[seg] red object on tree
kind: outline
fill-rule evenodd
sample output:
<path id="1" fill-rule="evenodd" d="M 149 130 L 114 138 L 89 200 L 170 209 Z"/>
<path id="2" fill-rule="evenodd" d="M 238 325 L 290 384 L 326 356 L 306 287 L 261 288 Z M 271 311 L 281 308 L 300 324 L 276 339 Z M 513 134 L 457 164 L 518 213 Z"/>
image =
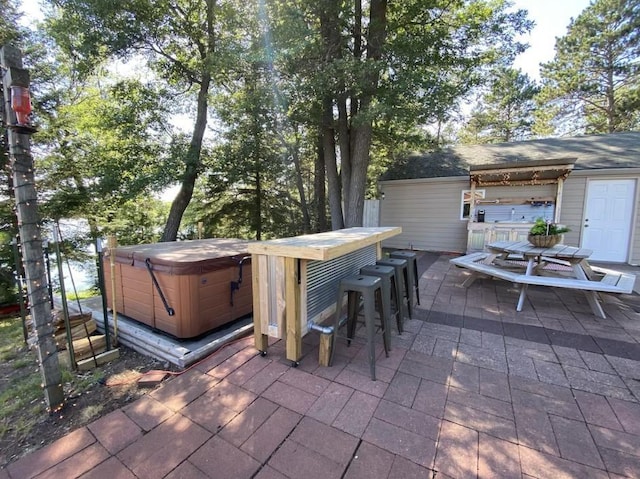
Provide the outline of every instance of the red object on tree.
<path id="1" fill-rule="evenodd" d="M 11 86 L 11 106 L 16 115 L 18 125 L 29 125 L 28 116 L 31 112 L 31 103 L 29 89 L 25 87 L 17 86 Z"/>

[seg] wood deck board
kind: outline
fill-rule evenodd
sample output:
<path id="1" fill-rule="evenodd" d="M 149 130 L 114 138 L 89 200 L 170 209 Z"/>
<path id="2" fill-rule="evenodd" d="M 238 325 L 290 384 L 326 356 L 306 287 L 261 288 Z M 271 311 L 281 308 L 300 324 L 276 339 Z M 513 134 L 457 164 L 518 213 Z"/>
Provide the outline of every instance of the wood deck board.
<path id="1" fill-rule="evenodd" d="M 294 258 L 316 260 L 329 260 L 377 243 L 401 233 L 402 229 L 398 227 L 377 227 L 373 228 L 355 227 L 336 231 L 263 241 L 249 244 L 249 252 L 255 254 L 262 254 Z"/>

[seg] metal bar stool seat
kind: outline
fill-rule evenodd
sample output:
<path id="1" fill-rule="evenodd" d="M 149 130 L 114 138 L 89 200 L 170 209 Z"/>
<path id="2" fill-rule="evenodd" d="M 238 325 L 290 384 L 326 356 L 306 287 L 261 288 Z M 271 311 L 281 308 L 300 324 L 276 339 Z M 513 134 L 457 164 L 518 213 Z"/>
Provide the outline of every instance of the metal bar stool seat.
<path id="1" fill-rule="evenodd" d="M 407 260 L 394 258 L 386 258 L 375 261 L 377 265 L 390 266 L 395 267 L 396 285 L 397 296 L 400 300 L 403 322 L 405 316 L 408 316 L 411 320 L 412 316 L 411 302 L 409 300 L 411 291 L 407 281 L 408 274 L 407 271 Z"/>
<path id="2" fill-rule="evenodd" d="M 400 303 L 397 296 L 395 272 L 395 268 L 390 266 L 378 265 L 368 265 L 360 268 L 360 274 L 370 276 L 374 276 L 379 277 L 382 281 L 383 303 L 383 307 L 385 311 L 385 317 L 389 320 L 385 328 L 385 334 L 387 334 L 387 342 L 391 348 L 390 332 L 391 333 L 390 324 L 392 320 L 391 306 L 392 300 L 394 305 L 394 311 L 393 315 L 395 316 L 399 334 L 402 334 L 402 325 Z"/>
<path id="3" fill-rule="evenodd" d="M 419 280 L 417 264 L 417 255 L 414 251 L 398 250 L 390 253 L 390 258 L 404 259 L 408 261 L 408 266 L 409 284 L 413 284 L 415 289 L 416 299 L 417 304 L 420 305 L 419 290 Z"/>
<path id="4" fill-rule="evenodd" d="M 387 336 L 384 330 L 388 321 L 385 315 L 383 304 L 382 280 L 378 277 L 359 275 L 353 275 L 341 279 L 339 284 L 336 308 L 334 319 L 334 329 L 329 366 L 333 363 L 336 346 L 336 340 L 341 321 L 343 298 L 346 292 L 348 296 L 347 311 L 347 338 L 351 340 L 354 334 L 357 317 L 360 306 L 360 297 L 363 303 L 370 371 L 372 380 L 376 381 L 375 372 L 375 309 L 376 303 L 380 305 L 379 310 L 383 332 L 383 341 L 386 355 L 388 356 L 388 349 Z"/>

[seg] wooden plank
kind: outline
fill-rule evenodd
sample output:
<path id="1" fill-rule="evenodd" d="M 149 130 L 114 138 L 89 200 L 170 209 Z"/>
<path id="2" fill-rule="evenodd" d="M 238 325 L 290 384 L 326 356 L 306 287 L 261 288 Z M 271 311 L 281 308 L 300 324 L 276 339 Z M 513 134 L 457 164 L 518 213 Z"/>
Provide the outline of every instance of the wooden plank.
<path id="1" fill-rule="evenodd" d="M 294 258 L 285 258 L 285 286 L 286 318 L 286 358 L 296 363 L 300 360 L 302 348 L 301 343 L 302 333 L 299 318 L 299 309 L 300 305 L 299 296 L 299 290 L 297 264 L 298 261 Z"/>
<path id="2" fill-rule="evenodd" d="M 371 228 L 355 227 L 341 230 L 259 242 L 249 244 L 248 249 L 250 253 L 272 255 L 284 257 L 317 260 L 328 260 L 377 243 L 400 234 L 403 230 L 399 227 L 381 227 Z"/>
<path id="3" fill-rule="evenodd" d="M 112 349 L 114 350 L 107 351 L 100 354 L 96 355 L 95 360 L 92 358 L 82 360 L 77 363 L 79 371 L 85 371 L 90 370 L 98 366 L 109 362 L 119 357 L 119 349 Z"/>
<path id="4" fill-rule="evenodd" d="M 319 365 L 322 366 L 328 367 L 330 359 L 332 342 L 333 335 L 325 334 L 320 334 L 319 355 Z"/>
<path id="5" fill-rule="evenodd" d="M 265 334 L 266 330 L 264 327 L 264 319 L 268 319 L 264 313 L 267 305 L 263 305 L 261 282 L 261 278 L 265 275 L 266 263 L 266 258 L 261 255 L 254 254 L 251 261 L 253 266 L 252 277 L 253 307 L 254 342 L 256 349 L 262 352 L 266 352 L 268 345 L 268 336 Z"/>
<path id="6" fill-rule="evenodd" d="M 286 337 L 286 291 L 285 268 L 285 258 L 281 257 L 276 257 L 270 256 L 268 259 L 270 271 L 269 282 L 270 283 L 269 292 L 271 304 L 269 324 L 271 325 L 270 330 L 275 327 L 277 334 L 275 337 L 282 338 Z M 268 335 L 272 336 L 271 331 Z"/>
<path id="7" fill-rule="evenodd" d="M 617 285 L 606 284 L 600 281 L 594 281 L 570 278 L 563 277 L 535 276 L 519 275 L 514 281 L 518 283 L 545 286 L 592 291 L 611 293 L 629 293 L 632 292 Z M 627 281 L 624 285 L 628 285 Z"/>

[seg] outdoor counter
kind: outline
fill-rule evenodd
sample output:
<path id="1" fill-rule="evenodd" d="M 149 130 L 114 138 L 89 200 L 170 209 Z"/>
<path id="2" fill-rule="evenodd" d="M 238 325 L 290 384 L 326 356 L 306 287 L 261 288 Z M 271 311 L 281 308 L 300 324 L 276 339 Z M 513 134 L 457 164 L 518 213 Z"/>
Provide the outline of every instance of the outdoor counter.
<path id="1" fill-rule="evenodd" d="M 255 343 L 257 349 L 264 354 L 267 350 L 269 336 L 286 340 L 286 357 L 296 365 L 301 357 L 302 338 L 313 325 L 317 325 L 334 313 L 338 286 L 340 279 L 359 272 L 361 267 L 374 263 L 382 255 L 381 242 L 402 232 L 401 227 L 356 227 L 342 230 L 250 243 L 248 250 L 252 255 L 253 315 Z M 327 335 L 322 335 L 320 350 L 320 364 L 328 364 L 329 344 Z"/>

